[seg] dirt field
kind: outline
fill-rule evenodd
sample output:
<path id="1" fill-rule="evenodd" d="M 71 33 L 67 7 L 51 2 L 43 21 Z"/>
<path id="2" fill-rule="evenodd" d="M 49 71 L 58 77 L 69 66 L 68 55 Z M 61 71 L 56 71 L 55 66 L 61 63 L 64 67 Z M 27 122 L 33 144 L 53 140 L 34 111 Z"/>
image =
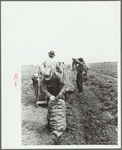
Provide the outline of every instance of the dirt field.
<path id="1" fill-rule="evenodd" d="M 117 78 L 117 68 L 118 70 L 117 66 L 117 62 L 108 62 L 106 63 L 105 61 L 104 63 L 100 64 L 102 63 L 97 63 L 89 64 L 90 68 L 90 71 L 96 71 L 94 72 L 99 73 L 105 75 L 111 76 Z"/>
<path id="2" fill-rule="evenodd" d="M 118 140 L 117 139 L 117 124 L 118 120 L 117 115 L 117 102 L 117 82 L 114 78 L 116 79 L 117 75 L 117 62 L 113 63 L 106 63 L 90 64 L 90 70 L 88 74 L 88 80 L 84 84 L 84 89 L 83 93 L 77 93 L 76 80 L 76 71 L 72 72 L 72 80 L 74 85 L 76 89 L 71 95 L 67 93 L 66 97 L 67 113 L 67 129 L 62 138 L 59 144 L 62 145 L 116 145 Z M 37 66 L 22 66 L 22 75 L 21 80 L 22 84 L 21 88 L 22 94 L 22 100 L 21 98 L 22 104 L 22 144 L 25 145 L 50 145 L 54 143 L 52 139 L 52 135 L 50 134 L 48 129 L 46 116 L 47 114 L 47 106 L 35 108 L 35 97 L 34 92 L 30 84 L 32 84 L 31 77 L 34 73 L 37 73 Z M 105 70 L 110 70 L 110 74 Z M 105 76 L 98 75 L 100 74 L 107 75 Z M 95 72 L 100 73 L 95 75 Z"/>

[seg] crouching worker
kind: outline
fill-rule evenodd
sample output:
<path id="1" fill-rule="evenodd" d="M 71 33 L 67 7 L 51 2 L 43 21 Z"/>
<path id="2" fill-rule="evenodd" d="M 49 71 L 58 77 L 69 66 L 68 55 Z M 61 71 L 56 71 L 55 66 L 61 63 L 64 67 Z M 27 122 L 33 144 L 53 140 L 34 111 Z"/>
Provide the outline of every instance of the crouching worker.
<path id="1" fill-rule="evenodd" d="M 42 82 L 42 93 L 47 97 L 48 107 L 48 113 L 47 117 L 48 121 L 48 124 L 52 132 L 56 137 L 57 138 L 61 136 L 65 130 L 66 128 L 66 113 L 65 96 L 65 92 L 67 87 L 66 84 L 63 79 L 62 75 L 56 72 L 50 67 L 45 67 L 44 70 L 43 75 L 44 79 L 43 77 L 41 84 Z"/>

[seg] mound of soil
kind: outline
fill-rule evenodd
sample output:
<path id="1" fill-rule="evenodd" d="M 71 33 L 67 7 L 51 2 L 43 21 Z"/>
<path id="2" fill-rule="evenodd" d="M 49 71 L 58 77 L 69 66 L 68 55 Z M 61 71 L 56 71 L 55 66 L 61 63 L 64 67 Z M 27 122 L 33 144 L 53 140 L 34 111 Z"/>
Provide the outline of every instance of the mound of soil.
<path id="1" fill-rule="evenodd" d="M 67 95 L 67 130 L 64 135 L 60 144 L 63 145 L 68 145 L 66 144 L 73 145 L 83 145 L 81 144 L 87 145 L 97 145 L 113 145 L 117 144 L 117 134 L 116 130 L 117 126 L 117 107 L 116 103 L 117 103 L 112 95 L 112 93 L 108 92 L 109 93 L 106 97 L 102 97 L 102 103 L 101 100 L 102 93 L 100 87 L 101 83 L 96 81 L 94 77 L 95 80 L 89 80 L 88 83 L 85 83 L 84 88 L 84 92 L 79 94 L 76 90 L 73 94 Z M 108 103 L 107 108 L 105 105 L 107 101 Z"/>

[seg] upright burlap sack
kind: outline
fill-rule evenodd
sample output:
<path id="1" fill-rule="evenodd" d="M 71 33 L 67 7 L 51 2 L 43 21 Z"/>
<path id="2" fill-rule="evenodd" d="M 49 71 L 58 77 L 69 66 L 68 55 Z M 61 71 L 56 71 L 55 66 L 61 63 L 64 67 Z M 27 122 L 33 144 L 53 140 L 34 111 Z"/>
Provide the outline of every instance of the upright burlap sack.
<path id="1" fill-rule="evenodd" d="M 67 87 L 66 91 L 74 91 L 75 89 L 74 85 L 72 83 L 72 72 L 70 70 L 66 70 L 66 68 L 63 76 L 64 76 L 64 79 L 67 85 Z"/>
<path id="2" fill-rule="evenodd" d="M 35 74 L 31 77 L 33 82 L 33 87 L 35 91 L 36 98 L 38 98 L 37 101 L 44 101 L 45 100 L 45 96 L 42 92 L 41 83 L 43 78 L 44 77 L 40 75 L 38 78 L 38 74 Z M 40 90 L 40 91 L 37 90 L 41 89 Z M 40 89 L 39 87 L 40 85 Z"/>
<path id="3" fill-rule="evenodd" d="M 48 125 L 49 125 L 52 132 L 54 134 L 58 137 L 60 137 L 62 135 L 66 128 L 66 108 L 65 101 L 61 99 L 60 99 L 53 101 L 49 101 L 48 106 L 48 115 L 47 117 L 48 121 Z"/>

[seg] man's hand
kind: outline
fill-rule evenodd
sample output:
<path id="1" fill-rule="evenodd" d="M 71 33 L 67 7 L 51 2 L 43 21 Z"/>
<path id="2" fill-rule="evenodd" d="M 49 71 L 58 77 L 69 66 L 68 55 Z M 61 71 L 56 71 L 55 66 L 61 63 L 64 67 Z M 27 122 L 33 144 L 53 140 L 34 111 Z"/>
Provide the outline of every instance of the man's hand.
<path id="1" fill-rule="evenodd" d="M 54 106 L 55 101 L 56 97 L 52 95 L 51 97 L 50 95 L 50 99 L 48 103 L 48 107 L 51 108 Z"/>
<path id="2" fill-rule="evenodd" d="M 62 99 L 65 100 L 65 94 L 62 92 L 60 92 L 57 96 L 58 99 Z"/>
<path id="3" fill-rule="evenodd" d="M 53 96 L 50 96 L 50 100 L 55 100 L 55 96 L 51 95 Z"/>

